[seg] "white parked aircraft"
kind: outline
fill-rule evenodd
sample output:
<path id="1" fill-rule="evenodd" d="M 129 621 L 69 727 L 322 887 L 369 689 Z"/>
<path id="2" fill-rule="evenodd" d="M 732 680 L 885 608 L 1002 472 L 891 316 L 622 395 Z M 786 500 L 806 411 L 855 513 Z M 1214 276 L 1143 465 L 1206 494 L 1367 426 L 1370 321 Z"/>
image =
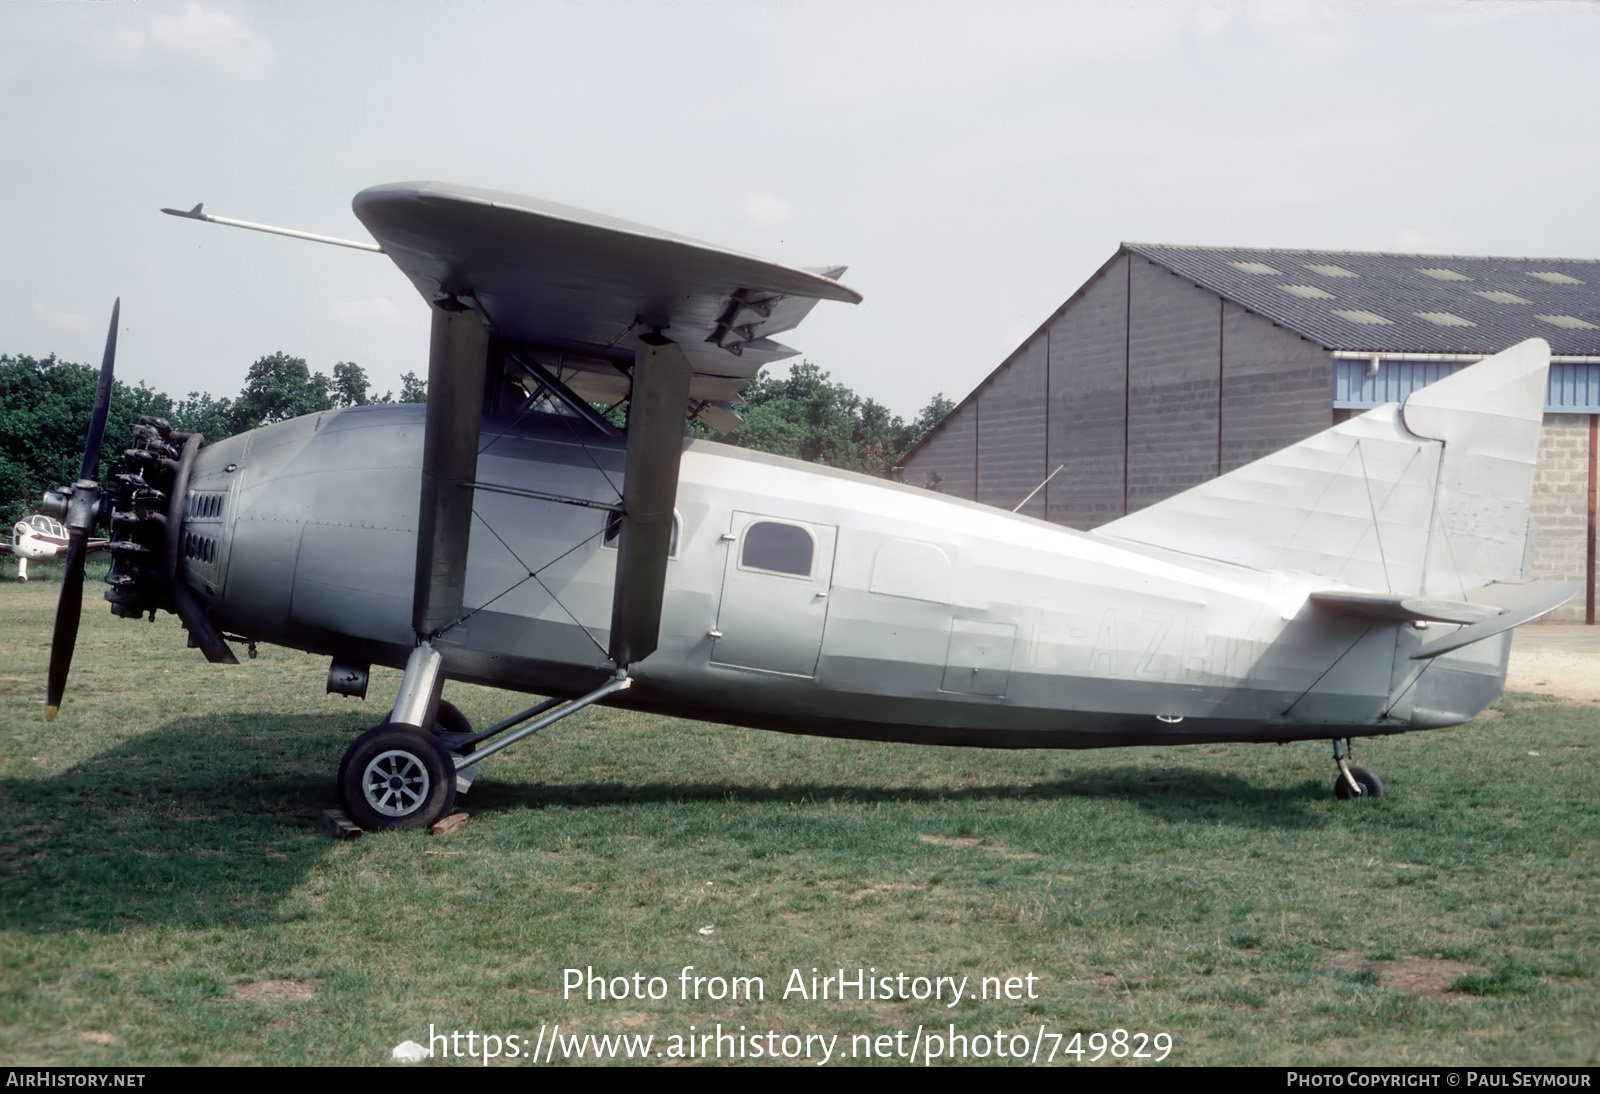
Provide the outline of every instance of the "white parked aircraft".
<path id="1" fill-rule="evenodd" d="M 35 514 L 13 524 L 11 543 L 0 545 L 0 553 L 11 554 L 17 558 L 17 581 L 26 583 L 28 562 L 64 558 L 67 552 L 69 538 L 67 530 L 60 521 L 43 514 Z M 104 539 L 87 540 L 87 550 L 94 551 L 106 549 L 108 541 Z"/>

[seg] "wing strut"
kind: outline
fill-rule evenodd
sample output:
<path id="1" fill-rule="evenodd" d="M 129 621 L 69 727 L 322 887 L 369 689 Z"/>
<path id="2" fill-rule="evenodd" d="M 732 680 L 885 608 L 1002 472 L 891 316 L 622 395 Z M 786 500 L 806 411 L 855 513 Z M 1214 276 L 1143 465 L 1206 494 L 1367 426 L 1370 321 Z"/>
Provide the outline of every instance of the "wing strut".
<path id="1" fill-rule="evenodd" d="M 432 725 L 443 683 L 442 656 L 433 645 L 434 636 L 460 615 L 463 601 L 489 335 L 482 321 L 470 306 L 453 296 L 433 302 L 428 385 L 429 404 L 425 427 L 412 621 L 418 642 L 406 666 L 390 723 L 423 727 Z"/>
<path id="2" fill-rule="evenodd" d="M 426 641 L 461 614 L 482 411 L 485 370 L 490 336 L 478 314 L 453 297 L 433 305 L 429 366 L 428 399 L 421 484 L 413 612 L 413 626 L 419 640 Z"/>
<path id="3" fill-rule="evenodd" d="M 623 504 L 613 602 L 609 655 L 622 668 L 651 654 L 657 647 L 683 438 L 683 419 L 693 373 L 692 366 L 681 347 L 658 333 L 642 335 L 636 354 L 629 406 Z"/>

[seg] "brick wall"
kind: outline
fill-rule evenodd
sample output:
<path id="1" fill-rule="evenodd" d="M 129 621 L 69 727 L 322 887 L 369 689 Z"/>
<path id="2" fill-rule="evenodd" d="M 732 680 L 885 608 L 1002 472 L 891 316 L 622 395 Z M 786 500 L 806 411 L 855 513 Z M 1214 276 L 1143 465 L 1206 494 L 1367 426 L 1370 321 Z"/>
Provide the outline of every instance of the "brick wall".
<path id="1" fill-rule="evenodd" d="M 1546 414 L 1533 496 L 1533 516 L 1538 529 L 1533 574 L 1537 578 L 1583 581 L 1586 573 L 1589 416 L 1578 414 Z M 1584 597 L 1580 596 L 1546 618 L 1552 622 L 1582 622 L 1584 618 Z"/>

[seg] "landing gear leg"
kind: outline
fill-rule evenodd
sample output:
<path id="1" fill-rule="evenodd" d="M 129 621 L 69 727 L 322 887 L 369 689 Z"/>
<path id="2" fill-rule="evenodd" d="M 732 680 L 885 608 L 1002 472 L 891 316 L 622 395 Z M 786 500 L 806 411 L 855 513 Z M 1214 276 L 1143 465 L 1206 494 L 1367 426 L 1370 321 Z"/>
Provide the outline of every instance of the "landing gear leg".
<path id="1" fill-rule="evenodd" d="M 1333 742 L 1335 762 L 1339 769 L 1334 785 L 1335 796 L 1343 801 L 1359 798 L 1376 798 L 1382 796 L 1382 783 L 1370 769 L 1350 765 L 1348 761 L 1351 755 L 1351 743 L 1349 738 L 1341 739 L 1335 738 Z"/>
<path id="2" fill-rule="evenodd" d="M 24 584 L 28 581 L 27 572 L 27 558 L 19 554 L 15 556 L 17 563 L 17 571 L 16 580 Z"/>
<path id="3" fill-rule="evenodd" d="M 443 682 L 440 670 L 442 656 L 425 640 L 414 649 L 408 660 L 395 704 L 389 720 L 393 724 L 419 728 L 433 725 L 432 718 L 437 709 Z"/>
<path id="4" fill-rule="evenodd" d="M 394 708 L 387 721 L 357 739 L 341 759 L 338 783 L 348 816 L 363 828 L 428 827 L 446 815 L 453 805 L 458 787 L 455 757 L 443 742 L 421 727 L 433 727 L 441 704 L 441 655 L 426 641 L 415 648 L 407 663 Z"/>
<path id="5" fill-rule="evenodd" d="M 388 720 L 356 739 L 341 760 L 338 783 L 348 816 L 364 829 L 428 827 L 449 813 L 457 793 L 469 787 L 481 760 L 592 704 L 631 687 L 632 679 L 620 668 L 604 684 L 573 700 L 549 699 L 481 731 L 474 731 L 458 709 L 440 699 L 443 680 L 439 654 L 426 642 L 418 646 L 409 659 L 396 704 Z M 430 733 L 418 728 L 425 724 L 434 727 Z"/>

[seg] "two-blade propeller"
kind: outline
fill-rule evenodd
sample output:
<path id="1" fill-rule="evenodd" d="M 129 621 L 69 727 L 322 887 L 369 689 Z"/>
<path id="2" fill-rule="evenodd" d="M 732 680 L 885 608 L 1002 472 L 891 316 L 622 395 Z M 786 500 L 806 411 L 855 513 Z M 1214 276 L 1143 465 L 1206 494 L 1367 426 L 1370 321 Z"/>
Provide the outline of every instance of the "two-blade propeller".
<path id="1" fill-rule="evenodd" d="M 58 714 L 72 660 L 81 611 L 87 542 L 99 516 L 101 491 L 96 476 L 112 390 L 115 353 L 120 311 L 120 297 L 113 307 L 79 479 L 72 485 L 46 493 L 43 511 L 66 524 L 69 538 L 52 640 L 47 684 L 46 719 L 53 721 Z"/>

